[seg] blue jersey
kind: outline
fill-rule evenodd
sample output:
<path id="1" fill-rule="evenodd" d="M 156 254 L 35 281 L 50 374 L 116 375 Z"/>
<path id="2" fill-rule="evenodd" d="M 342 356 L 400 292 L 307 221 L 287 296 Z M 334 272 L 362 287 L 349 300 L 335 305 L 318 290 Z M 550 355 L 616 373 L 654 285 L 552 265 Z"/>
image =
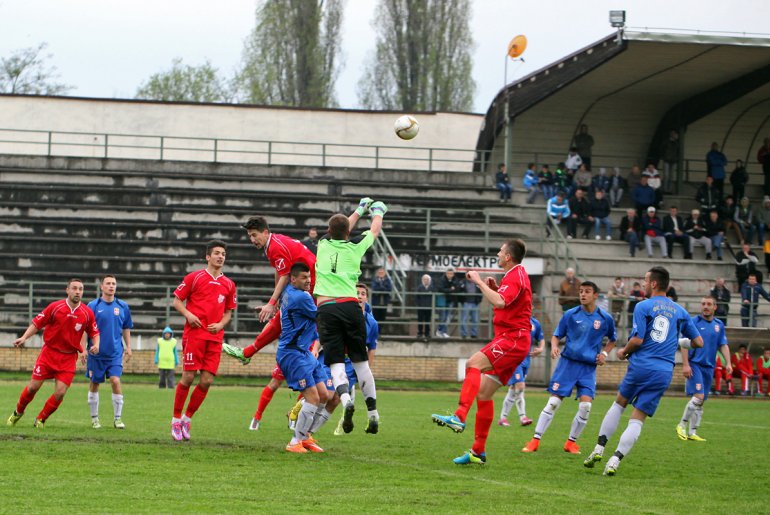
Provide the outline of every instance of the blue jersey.
<path id="1" fill-rule="evenodd" d="M 531 328 L 531 333 L 530 331 L 531 339 L 530 348 L 525 359 L 523 361 L 520 366 L 527 367 L 530 365 L 530 355 L 532 348 L 537 346 L 542 339 L 544 339 L 544 335 L 542 329 L 542 327 L 539 321 L 533 317 L 530 318 Z"/>
<path id="2" fill-rule="evenodd" d="M 614 320 L 610 315 L 600 308 L 596 307 L 592 313 L 588 313 L 582 306 L 578 306 L 565 312 L 554 332 L 554 336 L 560 339 L 566 336 L 566 343 L 561 355 L 566 358 L 575 361 L 595 365 L 597 356 L 601 352 L 603 345 L 603 339 L 606 335 L 610 342 L 615 342 L 617 338 Z"/>
<path id="3" fill-rule="evenodd" d="M 90 302 L 88 306 L 94 313 L 96 322 L 100 335 L 99 353 L 95 357 L 106 359 L 121 359 L 124 351 L 122 333 L 124 329 L 133 329 L 133 324 L 130 310 L 128 304 L 115 297 L 112 302 L 106 302 L 101 297 Z M 87 347 L 91 347 L 91 339 L 89 338 Z"/>
<path id="4" fill-rule="evenodd" d="M 297 289 L 288 284 L 281 297 L 281 333 L 277 349 L 287 349 L 292 348 L 302 350 L 308 350 L 316 338 L 316 321 L 317 309 L 312 297 L 309 292 Z"/>
<path id="5" fill-rule="evenodd" d="M 366 345 L 368 350 L 373 350 L 377 348 L 377 342 L 379 335 L 379 327 L 377 322 L 373 316 L 368 310 L 364 314 L 366 326 Z"/>
<path id="6" fill-rule="evenodd" d="M 642 345 L 629 356 L 630 368 L 640 367 L 646 370 L 673 371 L 675 356 L 678 346 L 678 340 L 680 332 L 685 338 L 696 339 L 699 334 L 689 315 L 684 308 L 665 296 L 655 296 L 640 302 L 635 306 L 633 316 L 633 327 L 629 338 L 636 337 L 643 339 Z"/>
<path id="7" fill-rule="evenodd" d="M 704 367 L 714 368 L 716 364 L 716 355 L 720 347 L 728 344 L 725 332 L 724 323 L 715 317 L 709 322 L 699 315 L 692 317 L 692 321 L 703 339 L 703 348 L 694 348 L 689 350 L 689 361 Z"/>

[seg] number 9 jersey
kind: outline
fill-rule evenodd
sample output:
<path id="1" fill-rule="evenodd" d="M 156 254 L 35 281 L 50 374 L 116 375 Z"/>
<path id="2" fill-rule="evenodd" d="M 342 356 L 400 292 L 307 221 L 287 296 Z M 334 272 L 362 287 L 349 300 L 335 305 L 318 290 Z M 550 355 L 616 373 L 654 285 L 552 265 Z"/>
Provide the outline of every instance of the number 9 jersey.
<path id="1" fill-rule="evenodd" d="M 629 368 L 641 368 L 649 370 L 673 371 L 680 332 L 686 338 L 694 339 L 700 335 L 690 316 L 685 309 L 667 297 L 661 296 L 655 296 L 636 304 L 633 315 L 633 327 L 629 338 L 636 337 L 643 339 L 641 346 L 629 356 Z"/>

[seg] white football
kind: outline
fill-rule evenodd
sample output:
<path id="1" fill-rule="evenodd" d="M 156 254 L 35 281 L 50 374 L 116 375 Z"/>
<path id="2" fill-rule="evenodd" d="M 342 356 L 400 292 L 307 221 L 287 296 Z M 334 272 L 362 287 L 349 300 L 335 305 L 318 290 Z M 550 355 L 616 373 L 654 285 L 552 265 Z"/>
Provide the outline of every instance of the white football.
<path id="1" fill-rule="evenodd" d="M 419 123 L 412 115 L 404 115 L 397 119 L 394 125 L 395 132 L 398 137 L 405 140 L 410 140 L 417 136 L 419 129 Z"/>

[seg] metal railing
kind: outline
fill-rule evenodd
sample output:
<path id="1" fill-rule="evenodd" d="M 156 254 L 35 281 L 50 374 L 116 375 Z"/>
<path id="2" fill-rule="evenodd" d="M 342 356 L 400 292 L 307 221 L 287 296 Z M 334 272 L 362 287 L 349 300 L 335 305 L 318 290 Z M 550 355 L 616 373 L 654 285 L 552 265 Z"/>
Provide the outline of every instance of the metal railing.
<path id="1" fill-rule="evenodd" d="M 374 263 L 385 269 L 386 273 L 391 279 L 393 289 L 392 293 L 395 297 L 401 307 L 401 315 L 403 318 L 406 301 L 407 274 L 401 265 L 398 255 L 391 245 L 384 231 L 381 231 L 373 246 Z"/>
<path id="2" fill-rule="evenodd" d="M 551 223 L 544 223 L 540 225 L 541 234 L 540 241 L 540 255 L 553 257 L 555 261 L 555 270 L 564 270 L 569 267 L 573 268 L 578 276 L 581 274 L 580 263 L 563 234 L 560 228 L 560 224 L 556 222 L 546 213 L 546 222 L 550 217 Z M 552 247 L 552 251 L 547 250 L 549 245 Z"/>

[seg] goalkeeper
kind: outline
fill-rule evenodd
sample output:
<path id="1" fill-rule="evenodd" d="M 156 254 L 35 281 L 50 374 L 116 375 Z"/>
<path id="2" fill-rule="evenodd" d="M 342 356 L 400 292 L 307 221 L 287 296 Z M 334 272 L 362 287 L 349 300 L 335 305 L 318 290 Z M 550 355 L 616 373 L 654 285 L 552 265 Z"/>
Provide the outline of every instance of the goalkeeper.
<path id="1" fill-rule="evenodd" d="M 369 367 L 366 340 L 366 328 L 364 316 L 358 302 L 356 285 L 361 272 L 360 267 L 363 256 L 380 234 L 383 216 L 387 211 L 387 205 L 367 198 L 362 200 L 355 212 L 348 216 L 336 214 L 329 219 L 328 233 L 319 240 L 316 265 L 316 282 L 314 292 L 318 309 L 317 321 L 320 342 L 323 348 L 326 362 L 330 368 L 334 388 L 344 408 L 343 422 L 342 426 L 345 433 L 352 432 L 353 425 L 354 404 L 350 397 L 348 380 L 345 370 L 345 357 L 347 353 L 355 370 L 368 411 L 368 424 L 365 431 L 374 435 L 378 432 L 379 416 L 377 409 L 375 381 Z M 370 229 L 351 239 L 350 234 L 358 221 L 368 210 L 372 218 Z"/>

